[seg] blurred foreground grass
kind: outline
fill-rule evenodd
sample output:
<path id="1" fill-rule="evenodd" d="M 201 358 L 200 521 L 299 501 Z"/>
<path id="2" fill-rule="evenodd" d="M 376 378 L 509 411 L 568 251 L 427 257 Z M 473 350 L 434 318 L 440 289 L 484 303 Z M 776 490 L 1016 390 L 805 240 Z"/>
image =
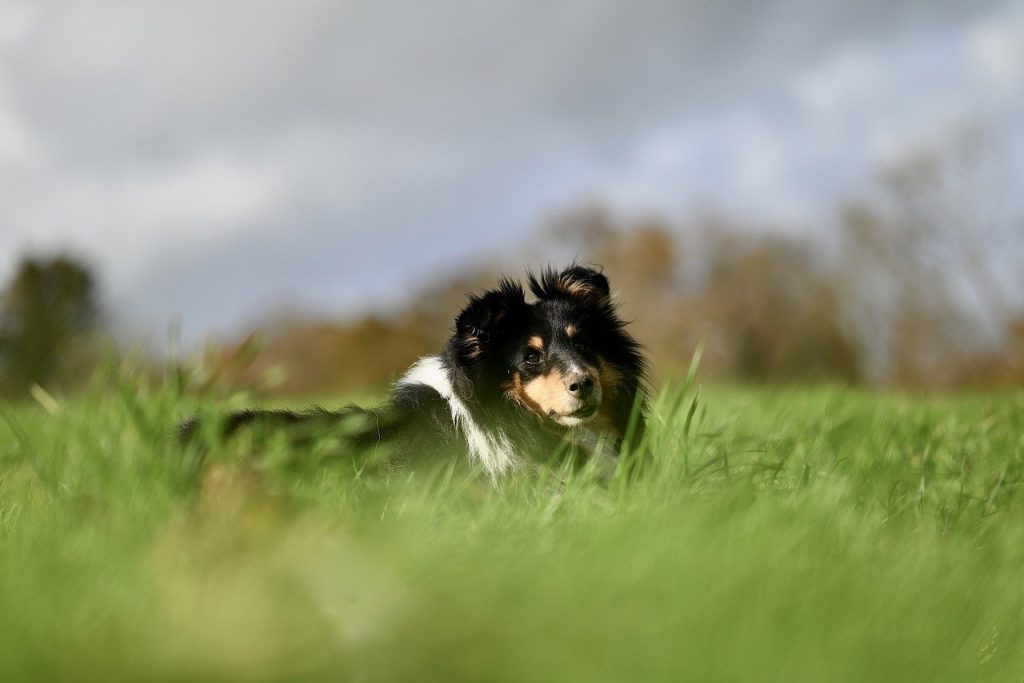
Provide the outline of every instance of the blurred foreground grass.
<path id="1" fill-rule="evenodd" d="M 64 405 L 4 407 L 0 428 L 0 678 L 12 680 L 825 680 L 1024 681 L 1024 394 L 917 399 L 832 388 L 773 390 L 722 388 L 695 395 L 668 391 L 657 401 L 650 434 L 655 463 L 639 481 L 602 484 L 585 475 L 548 471 L 493 486 L 458 469 L 384 478 L 362 476 L 351 466 L 294 469 L 275 464 L 274 444 L 247 458 L 244 444 L 219 448 L 201 465 L 167 438 L 177 420 L 197 407 L 168 392 L 97 389 Z"/>

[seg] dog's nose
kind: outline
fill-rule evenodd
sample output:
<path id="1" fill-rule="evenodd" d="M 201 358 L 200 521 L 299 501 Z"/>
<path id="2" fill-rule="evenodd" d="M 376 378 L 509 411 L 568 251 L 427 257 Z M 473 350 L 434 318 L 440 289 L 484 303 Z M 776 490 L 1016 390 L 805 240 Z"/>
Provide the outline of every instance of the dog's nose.
<path id="1" fill-rule="evenodd" d="M 570 394 L 582 400 L 585 400 L 590 397 L 594 389 L 594 382 L 593 378 L 589 373 L 581 372 L 577 372 L 568 376 L 565 381 L 565 386 Z"/>

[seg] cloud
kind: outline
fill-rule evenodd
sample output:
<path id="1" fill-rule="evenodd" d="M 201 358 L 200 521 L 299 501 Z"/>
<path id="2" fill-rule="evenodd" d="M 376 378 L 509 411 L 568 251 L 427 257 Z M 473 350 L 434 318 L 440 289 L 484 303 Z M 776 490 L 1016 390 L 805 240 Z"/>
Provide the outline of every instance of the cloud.
<path id="1" fill-rule="evenodd" d="M 966 41 L 967 54 L 990 87 L 994 95 L 1005 93 L 1020 100 L 1024 81 L 1024 7 L 1018 5 L 1005 11 L 979 21 L 967 32 Z"/>
<path id="2" fill-rule="evenodd" d="M 909 29 L 896 40 L 849 39 L 774 81 L 766 91 L 744 91 L 706 111 L 699 110 L 642 136 L 631 159 L 604 181 L 601 193 L 633 208 L 705 205 L 722 207 L 766 223 L 817 226 L 829 223 L 834 206 L 862 190 L 877 172 L 915 149 L 946 145 L 959 131 L 974 126 L 987 127 L 999 139 L 1020 131 L 1019 117 L 1024 111 L 1024 80 L 1009 76 L 1024 65 L 1017 55 L 1024 40 L 1015 40 L 1024 30 L 1024 12 L 1009 7 L 963 25 L 941 29 L 926 25 Z"/>
<path id="3" fill-rule="evenodd" d="M 788 221 L 812 221 L 828 200 L 864 180 L 873 164 L 928 121 L 937 128 L 960 116 L 1004 117 L 1020 109 L 1020 12 L 1003 3 L 841 1 L 569 0 L 565 2 L 333 2 L 313 0 L 255 4 L 243 0 L 49 3 L 9 1 L 0 11 L 0 276 L 8 272 L 20 251 L 69 244 L 101 265 L 112 302 L 135 323 L 158 329 L 172 316 L 182 317 L 195 337 L 207 329 L 227 329 L 288 298 L 322 309 L 349 310 L 400 297 L 410 284 L 464 260 L 518 244 L 544 214 L 588 195 L 606 196 L 624 205 L 670 210 L 701 202 Z"/>

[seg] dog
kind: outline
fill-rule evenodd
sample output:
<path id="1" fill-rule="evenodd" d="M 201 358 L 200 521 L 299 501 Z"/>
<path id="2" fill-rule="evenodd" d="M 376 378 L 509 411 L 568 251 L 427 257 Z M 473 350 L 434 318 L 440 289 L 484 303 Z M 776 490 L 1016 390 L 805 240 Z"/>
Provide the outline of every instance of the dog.
<path id="1" fill-rule="evenodd" d="M 284 427 L 295 437 L 336 431 L 349 449 L 364 450 L 387 444 L 391 467 L 458 452 L 493 478 L 522 468 L 568 446 L 585 460 L 599 458 L 615 466 L 627 434 L 636 441 L 646 428 L 646 361 L 640 344 L 630 335 L 612 300 L 608 279 L 597 269 L 574 264 L 560 271 L 547 268 L 538 275 L 528 274 L 528 287 L 535 300 L 528 301 L 522 284 L 504 277 L 496 288 L 469 297 L 468 303 L 455 319 L 454 332 L 440 354 L 421 358 L 394 384 L 389 401 L 373 410 L 352 406 L 336 412 L 315 410 L 304 412 L 249 410 L 230 415 L 222 425 L 223 436 L 253 425 Z M 194 419 L 183 426 L 182 433 L 191 436 L 199 426 Z"/>

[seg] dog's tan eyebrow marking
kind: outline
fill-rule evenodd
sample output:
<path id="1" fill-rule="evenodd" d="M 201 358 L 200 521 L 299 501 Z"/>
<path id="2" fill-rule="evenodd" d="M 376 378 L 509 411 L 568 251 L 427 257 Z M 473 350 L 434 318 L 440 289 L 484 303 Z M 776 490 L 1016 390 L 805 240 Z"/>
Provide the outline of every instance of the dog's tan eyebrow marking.
<path id="1" fill-rule="evenodd" d="M 565 329 L 566 336 L 570 338 L 574 336 L 577 331 L 575 325 L 568 325 Z"/>
<path id="2" fill-rule="evenodd" d="M 543 350 L 544 346 L 543 339 L 539 336 L 534 335 L 528 341 L 528 345 L 533 348 L 539 350 Z"/>

